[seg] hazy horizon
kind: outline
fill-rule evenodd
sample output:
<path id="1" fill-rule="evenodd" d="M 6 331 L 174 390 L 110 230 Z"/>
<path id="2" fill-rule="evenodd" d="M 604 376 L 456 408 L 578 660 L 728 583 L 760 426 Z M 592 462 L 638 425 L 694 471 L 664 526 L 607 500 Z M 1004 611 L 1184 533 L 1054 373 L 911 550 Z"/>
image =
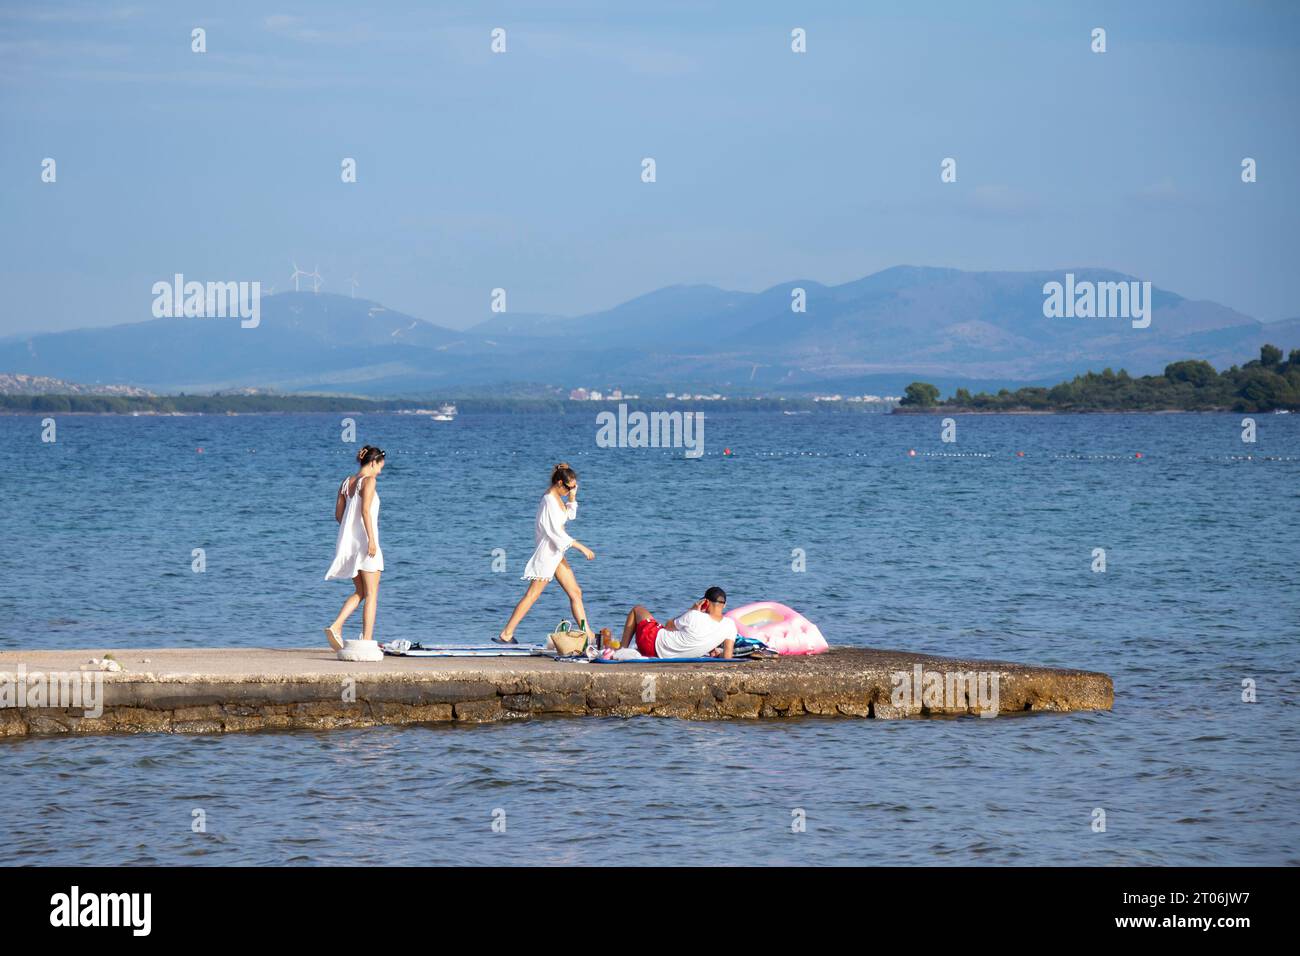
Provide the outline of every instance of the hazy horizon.
<path id="1" fill-rule="evenodd" d="M 788 285 L 792 280 L 788 280 L 757 289 L 725 289 L 710 283 L 679 283 L 650 290 L 630 297 L 614 305 L 621 305 L 652 294 L 674 288 L 708 287 L 720 289 L 720 291 L 754 295 Z M 0 341 L 10 341 L 25 338 L 32 335 L 63 331 L 108 327 L 108 325 L 93 324 L 84 326 L 75 326 L 64 329 L 38 330 L 18 330 L 0 335 Z M 445 327 L 453 331 L 470 331 L 477 326 L 496 318 L 523 317 L 542 313 L 527 313 L 511 309 L 510 314 L 505 316 L 488 314 L 477 319 L 471 324 L 459 327 L 449 325 Z M 359 294 L 353 295 L 348 291 L 341 292 L 322 287 L 318 294 L 368 301 L 389 309 L 392 304 L 373 297 Z M 305 280 L 299 290 L 276 287 L 273 293 L 263 290 L 262 297 L 264 301 L 272 296 L 277 296 L 297 292 L 302 295 L 313 295 L 309 280 Z M 575 319 L 600 313 L 605 309 L 588 309 L 571 313 L 545 313 L 546 317 L 558 319 Z M 1043 272 L 1056 276 L 1072 270 L 1078 272 L 1092 272 L 1088 266 L 1071 266 Z M 912 262 L 884 268 L 878 272 L 887 272 L 892 268 L 903 268 L 944 269 L 953 267 L 941 267 L 921 266 Z M 147 315 L 111 325 L 150 321 L 154 321 L 154 316 Z M 401 309 L 392 309 L 422 320 L 437 323 L 424 316 Z M 1292 320 L 1282 319 L 1278 320 L 1259 320 L 1265 327 Z M 800 281 L 816 283 L 816 279 L 800 276 Z M 828 288 L 833 288 L 838 284 L 826 283 L 819 283 Z M 1231 303 L 1217 303 L 1231 308 Z M 1179 290 L 1163 290 L 1177 294 Z M 855 279 L 851 279 L 842 284 L 852 283 Z M 853 277 L 860 280 L 869 276 Z M 989 270 L 989 272 L 996 272 L 1005 270 Z M 170 277 L 163 277 L 164 281 Z M 969 270 L 956 270 L 964 272 Z"/>

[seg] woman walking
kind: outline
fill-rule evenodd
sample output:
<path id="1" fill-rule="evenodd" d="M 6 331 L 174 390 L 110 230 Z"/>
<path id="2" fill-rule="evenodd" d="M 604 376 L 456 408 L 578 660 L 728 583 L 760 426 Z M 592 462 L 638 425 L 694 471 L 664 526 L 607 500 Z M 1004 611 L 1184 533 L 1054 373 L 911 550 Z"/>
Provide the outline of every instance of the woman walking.
<path id="1" fill-rule="evenodd" d="M 325 576 L 326 580 L 351 580 L 356 591 L 348 596 L 334 622 L 324 629 L 330 644 L 337 651 L 343 648 L 342 627 L 353 612 L 364 602 L 362 640 L 373 640 L 380 577 L 384 567 L 382 551 L 379 546 L 378 527 L 380 501 L 377 491 L 377 478 L 385 465 L 385 451 L 366 444 L 358 453 L 357 458 L 360 467 L 357 473 L 344 479 L 336 498 L 335 518 L 339 525 L 335 557 Z"/>
<path id="2" fill-rule="evenodd" d="M 577 473 L 565 462 L 556 465 L 551 476 L 551 485 L 539 504 L 535 525 L 536 548 L 522 575 L 530 583 L 500 635 L 492 640 L 498 643 L 515 644 L 514 631 L 552 578 L 557 579 L 569 598 L 574 621 L 583 626 L 587 618 L 580 588 L 564 553 L 570 547 L 577 549 L 589 561 L 595 559 L 595 553 L 568 535 L 565 528 L 567 521 L 577 516 Z"/>

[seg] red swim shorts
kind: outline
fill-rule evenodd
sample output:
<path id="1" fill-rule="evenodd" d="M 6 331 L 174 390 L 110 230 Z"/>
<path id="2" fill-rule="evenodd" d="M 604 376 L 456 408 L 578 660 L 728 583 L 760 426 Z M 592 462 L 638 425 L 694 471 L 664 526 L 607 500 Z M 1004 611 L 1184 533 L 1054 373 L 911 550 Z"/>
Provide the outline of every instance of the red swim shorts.
<path id="1" fill-rule="evenodd" d="M 640 653 L 646 657 L 654 657 L 658 656 L 655 651 L 657 635 L 661 627 L 652 616 L 648 616 L 637 623 L 635 634 L 636 645 Z"/>

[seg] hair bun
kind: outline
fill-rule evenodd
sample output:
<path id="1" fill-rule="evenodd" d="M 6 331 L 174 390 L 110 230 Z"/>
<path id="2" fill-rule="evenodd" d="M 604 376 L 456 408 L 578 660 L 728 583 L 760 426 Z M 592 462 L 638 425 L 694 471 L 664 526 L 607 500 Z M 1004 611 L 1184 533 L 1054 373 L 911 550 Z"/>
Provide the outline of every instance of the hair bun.
<path id="1" fill-rule="evenodd" d="M 566 462 L 561 462 L 556 465 L 554 470 L 558 471 L 561 470 L 568 470 L 572 467 Z"/>
<path id="2" fill-rule="evenodd" d="M 358 462 L 364 462 L 366 456 L 371 450 L 371 446 L 365 445 L 358 452 L 356 457 Z"/>

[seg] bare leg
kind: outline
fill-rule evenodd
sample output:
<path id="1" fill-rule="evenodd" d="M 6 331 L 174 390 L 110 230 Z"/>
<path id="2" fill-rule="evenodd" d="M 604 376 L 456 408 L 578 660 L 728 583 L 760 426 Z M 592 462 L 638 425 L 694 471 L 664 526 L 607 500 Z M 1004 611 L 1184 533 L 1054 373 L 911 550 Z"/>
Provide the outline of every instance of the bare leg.
<path id="1" fill-rule="evenodd" d="M 363 614 L 363 627 L 362 640 L 374 640 L 373 635 L 377 612 L 378 595 L 381 572 L 375 571 L 359 571 L 365 591 Z"/>
<path id="2" fill-rule="evenodd" d="M 539 597 L 548 582 L 544 580 L 531 580 L 525 593 L 516 606 L 507 624 L 500 633 L 500 639 L 507 641 L 512 640 L 515 629 Z"/>
<path id="3" fill-rule="evenodd" d="M 355 590 L 345 601 L 339 614 L 329 627 L 331 643 L 333 645 L 336 639 L 339 643 L 335 650 L 342 649 L 342 627 L 346 621 L 362 602 L 364 594 L 361 573 L 360 572 L 353 578 Z"/>
<path id="4" fill-rule="evenodd" d="M 623 631 L 622 646 L 631 646 L 635 633 L 637 625 L 647 617 L 651 616 L 647 608 L 641 605 L 636 605 L 628 613 Z"/>
<path id="5" fill-rule="evenodd" d="M 562 560 L 555 571 L 555 579 L 561 586 L 569 597 L 574 620 L 580 627 L 587 618 L 582 599 L 582 591 L 570 566 L 566 560 Z M 589 621 L 586 630 L 591 633 Z"/>

